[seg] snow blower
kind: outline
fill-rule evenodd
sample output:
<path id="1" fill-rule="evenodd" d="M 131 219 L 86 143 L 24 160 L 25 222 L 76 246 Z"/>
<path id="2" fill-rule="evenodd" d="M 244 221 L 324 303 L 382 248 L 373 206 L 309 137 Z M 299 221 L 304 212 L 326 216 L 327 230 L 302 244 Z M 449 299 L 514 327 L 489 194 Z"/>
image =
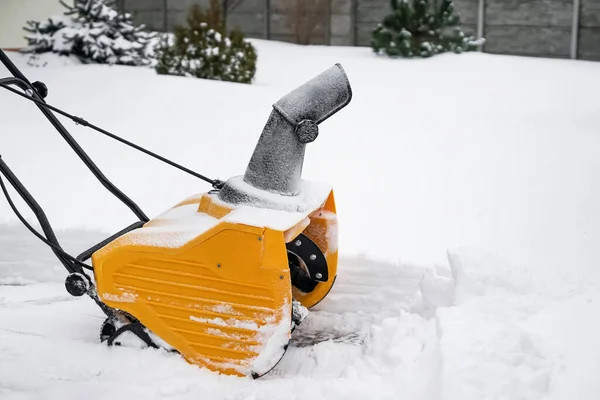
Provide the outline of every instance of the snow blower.
<path id="1" fill-rule="evenodd" d="M 347 105 L 352 97 L 350 83 L 341 65 L 336 64 L 286 95 L 275 103 L 244 174 L 222 181 L 209 178 L 46 103 L 48 88 L 41 82 L 31 83 L 0 49 L 0 60 L 13 76 L 0 79 L 0 86 L 34 103 L 104 187 L 131 209 L 139 220 L 75 257 L 64 251 L 41 207 L 0 157 L 0 185 L 10 206 L 22 223 L 50 248 L 69 273 L 65 281 L 66 290 L 73 296 L 89 295 L 107 316 L 100 329 L 100 342 L 113 346 L 139 345 L 178 353 L 188 362 L 224 374 L 258 378 L 269 372 L 283 357 L 296 326 L 302 322 L 311 308 L 327 296 L 335 281 L 337 273 L 337 217 L 333 189 L 327 184 L 306 181 L 301 177 L 306 145 L 318 138 L 318 125 Z M 209 183 L 213 189 L 185 199 L 152 220 L 104 175 L 56 117 L 55 112 Z M 33 211 L 44 234 L 39 232 L 26 221 L 11 199 L 2 175 Z"/>

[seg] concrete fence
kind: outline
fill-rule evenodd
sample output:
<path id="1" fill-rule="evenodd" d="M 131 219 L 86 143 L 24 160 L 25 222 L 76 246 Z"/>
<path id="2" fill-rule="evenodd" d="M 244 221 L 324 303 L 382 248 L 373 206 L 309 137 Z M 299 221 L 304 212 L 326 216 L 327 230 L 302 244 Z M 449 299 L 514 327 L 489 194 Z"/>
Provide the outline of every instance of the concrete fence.
<path id="1" fill-rule="evenodd" d="M 594 60 L 600 60 L 600 0 L 454 0 L 455 8 L 461 15 L 464 29 L 467 33 L 486 38 L 484 52 L 502 54 Z M 249 37 L 302 43 L 359 46 L 369 46 L 372 29 L 391 11 L 389 0 L 304 0 L 300 1 L 282 0 L 221 0 L 228 6 L 227 19 L 228 28 L 238 27 Z M 119 0 L 120 9 L 133 13 L 136 21 L 156 30 L 171 31 L 175 25 L 184 25 L 187 12 L 192 4 L 208 5 L 209 0 Z M 308 14 L 306 8 L 310 5 L 318 11 Z M 292 4 L 301 4 L 304 9 L 293 8 Z"/>

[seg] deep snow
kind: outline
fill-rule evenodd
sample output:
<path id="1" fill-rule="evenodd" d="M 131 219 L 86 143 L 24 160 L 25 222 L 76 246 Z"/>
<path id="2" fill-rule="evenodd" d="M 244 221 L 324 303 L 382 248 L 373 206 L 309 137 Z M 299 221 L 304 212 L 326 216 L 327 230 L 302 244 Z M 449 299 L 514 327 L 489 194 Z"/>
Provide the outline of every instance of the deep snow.
<path id="1" fill-rule="evenodd" d="M 340 278 L 331 294 L 304 322 L 296 341 L 274 373 L 258 382 L 218 376 L 191 366 L 171 355 L 131 349 L 107 349 L 96 342 L 102 313 L 87 299 L 72 299 L 62 288 L 63 271 L 47 250 L 22 228 L 4 224 L 0 230 L 0 398 L 14 399 L 95 398 L 195 398 L 260 399 L 279 398 L 540 399 L 595 399 L 599 391 L 600 353 L 600 298 L 599 285 L 600 193 L 595 183 L 599 169 L 600 119 L 596 97 L 600 89 L 600 64 L 582 61 L 535 59 L 482 54 L 442 55 L 426 60 L 386 60 L 359 48 L 307 47 L 255 40 L 259 53 L 257 82 L 250 86 L 155 75 L 150 69 L 85 65 L 45 56 L 46 67 L 28 67 L 26 57 L 11 55 L 32 80 L 44 80 L 50 89 L 49 102 L 208 175 L 224 179 L 244 171 L 274 102 L 291 90 L 339 61 L 346 71 L 354 90 L 351 105 L 321 125 L 320 137 L 308 146 L 302 177 L 333 184 L 340 218 Z M 74 253 L 135 220 L 128 210 L 103 190 L 34 106 L 3 91 L 0 95 L 1 120 L 0 153 L 46 210 L 68 250 Z M 78 140 L 110 178 L 154 217 L 194 193 L 210 189 L 201 182 L 65 120 Z M 16 219 L 5 202 L 0 201 L 0 216 L 8 224 Z M 325 342 L 310 346 L 315 335 Z"/>

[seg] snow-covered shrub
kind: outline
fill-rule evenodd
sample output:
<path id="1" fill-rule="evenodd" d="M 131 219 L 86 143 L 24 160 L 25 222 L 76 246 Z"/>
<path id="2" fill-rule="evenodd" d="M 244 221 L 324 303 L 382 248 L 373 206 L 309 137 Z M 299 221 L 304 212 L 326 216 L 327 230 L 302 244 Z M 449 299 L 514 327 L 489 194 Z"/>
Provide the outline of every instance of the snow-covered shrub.
<path id="1" fill-rule="evenodd" d="M 210 8 L 206 12 L 197 5 L 192 6 L 187 18 L 187 26 L 176 27 L 172 36 L 166 36 L 156 48 L 157 62 L 155 68 L 159 74 L 166 74 L 243 83 L 251 83 L 255 75 L 257 55 L 255 49 L 239 30 L 232 30 L 228 36 L 226 35 L 220 8 L 217 0 L 211 0 Z"/>
<path id="2" fill-rule="evenodd" d="M 39 53 L 52 52 L 64 55 L 73 55 L 79 58 L 82 62 L 91 63 L 135 65 L 150 65 L 152 61 L 151 56 L 153 49 L 153 44 L 152 40 L 156 34 L 144 30 L 144 26 L 135 26 L 132 21 L 131 14 L 121 14 L 114 9 L 114 0 L 74 0 L 73 6 L 69 6 L 61 0 L 60 2 L 67 10 L 63 15 L 50 17 L 45 22 L 29 21 L 24 28 L 28 33 L 26 37 L 28 44 L 22 51 L 30 53 Z"/>
<path id="3" fill-rule="evenodd" d="M 371 47 L 378 54 L 384 53 L 391 57 L 428 57 L 445 52 L 452 52 L 459 53 L 476 50 L 484 43 L 484 39 L 476 39 L 471 36 L 466 36 L 460 27 L 461 23 L 460 16 L 454 9 L 453 0 L 442 0 L 441 2 L 435 1 L 431 5 L 428 0 L 391 0 L 392 13 L 385 17 L 372 32 Z"/>

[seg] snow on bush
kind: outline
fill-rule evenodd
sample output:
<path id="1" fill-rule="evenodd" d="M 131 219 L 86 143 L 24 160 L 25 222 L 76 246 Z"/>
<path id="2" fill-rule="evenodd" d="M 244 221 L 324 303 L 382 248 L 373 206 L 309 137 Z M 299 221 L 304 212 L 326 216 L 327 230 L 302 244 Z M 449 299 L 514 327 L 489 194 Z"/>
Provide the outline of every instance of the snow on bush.
<path id="1" fill-rule="evenodd" d="M 392 13 L 385 17 L 372 32 L 371 47 L 377 54 L 384 53 L 391 57 L 428 57 L 445 52 L 452 52 L 459 53 L 476 50 L 485 42 L 482 38 L 478 40 L 465 34 L 460 28 L 461 21 L 460 16 L 454 9 L 453 0 L 442 0 L 438 7 L 438 2 L 431 3 L 427 0 L 391 0 Z"/>
<path id="2" fill-rule="evenodd" d="M 173 35 L 165 36 L 156 49 L 157 62 L 155 68 L 159 74 L 166 74 L 243 83 L 251 83 L 255 75 L 257 56 L 255 48 L 247 41 L 239 30 L 232 30 L 227 37 L 220 8 L 217 0 L 212 0 L 210 7 L 206 12 L 196 5 L 191 7 L 187 20 L 187 27 L 176 27 Z"/>
<path id="3" fill-rule="evenodd" d="M 137 27 L 133 24 L 131 14 L 121 14 L 114 9 L 114 0 L 74 0 L 73 6 L 69 6 L 61 0 L 61 4 L 68 10 L 63 15 L 53 16 L 44 21 L 29 21 L 24 29 L 29 33 L 25 36 L 29 44 L 22 51 L 29 53 L 39 53 L 52 52 L 64 55 L 73 55 L 79 58 L 82 62 L 92 63 L 132 65 L 148 65 L 152 64 L 153 39 L 156 37 L 156 33 L 146 31 L 143 25 Z"/>

